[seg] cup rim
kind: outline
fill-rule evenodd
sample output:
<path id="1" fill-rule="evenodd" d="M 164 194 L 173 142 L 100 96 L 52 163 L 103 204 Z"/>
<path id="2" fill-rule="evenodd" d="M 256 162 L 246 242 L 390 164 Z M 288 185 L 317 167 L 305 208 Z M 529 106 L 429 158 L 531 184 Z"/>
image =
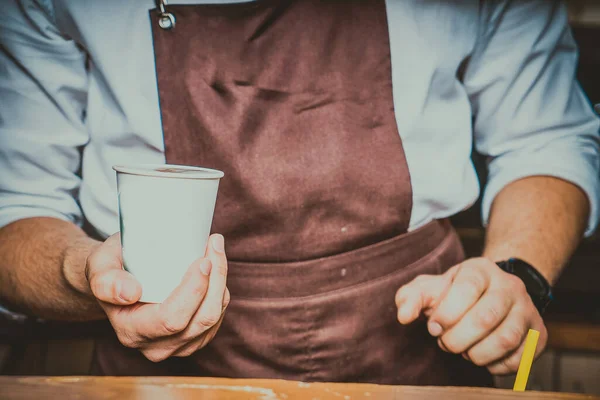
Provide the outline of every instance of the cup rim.
<path id="1" fill-rule="evenodd" d="M 118 173 L 132 175 L 165 178 L 187 179 L 200 180 L 208 180 L 219 179 L 223 177 L 224 173 L 219 170 L 201 167 L 172 164 L 129 164 L 127 165 L 113 165 L 113 169 Z M 185 173 L 170 171 L 167 169 L 172 169 L 185 170 Z"/>

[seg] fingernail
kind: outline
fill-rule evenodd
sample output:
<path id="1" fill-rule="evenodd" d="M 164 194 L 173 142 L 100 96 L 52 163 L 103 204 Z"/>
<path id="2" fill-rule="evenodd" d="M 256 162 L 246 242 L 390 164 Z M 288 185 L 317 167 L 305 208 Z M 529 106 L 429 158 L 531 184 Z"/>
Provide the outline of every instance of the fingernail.
<path id="1" fill-rule="evenodd" d="M 435 337 L 439 336 L 442 332 L 442 328 L 441 325 L 435 322 L 432 322 L 428 323 L 428 329 L 430 334 Z"/>
<path id="2" fill-rule="evenodd" d="M 398 313 L 399 317 L 404 321 L 406 321 L 410 320 L 411 316 L 411 310 L 405 307 L 403 308 L 401 308 Z"/>
<path id="3" fill-rule="evenodd" d="M 400 323 L 401 323 L 405 320 L 401 312 L 401 310 L 398 310 L 397 314 L 397 318 Z"/>
<path id="4" fill-rule="evenodd" d="M 119 280 L 118 279 L 115 283 L 115 291 L 118 297 L 118 300 L 127 300 L 123 299 L 122 294 L 123 290 L 122 289 L 122 282 Z"/>
<path id="5" fill-rule="evenodd" d="M 212 268 L 212 265 L 210 261 L 205 259 L 200 263 L 200 269 L 203 274 L 207 276 L 209 275 Z"/>
<path id="6" fill-rule="evenodd" d="M 218 234 L 216 235 L 214 235 L 212 242 L 213 248 L 218 252 L 224 253 L 224 239 L 222 235 Z"/>
<path id="7" fill-rule="evenodd" d="M 136 287 L 130 282 L 118 282 L 118 284 L 121 288 L 120 287 L 119 295 L 125 302 L 129 302 L 133 300 L 135 296 Z"/>

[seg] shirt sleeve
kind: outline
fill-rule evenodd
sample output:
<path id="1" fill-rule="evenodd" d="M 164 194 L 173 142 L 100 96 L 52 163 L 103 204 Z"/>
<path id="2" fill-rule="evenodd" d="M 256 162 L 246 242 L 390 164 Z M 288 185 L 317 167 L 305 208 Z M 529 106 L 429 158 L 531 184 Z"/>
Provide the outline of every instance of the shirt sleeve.
<path id="1" fill-rule="evenodd" d="M 0 18 L 0 228 L 19 219 L 42 216 L 53 217 L 81 224 L 82 212 L 76 199 L 81 182 L 79 175 L 81 157 L 80 152 L 89 139 L 84 123 L 88 81 L 85 54 L 74 41 L 61 35 L 54 22 L 49 2 L 8 0 L 3 3 Z"/>
<path id="2" fill-rule="evenodd" d="M 473 108 L 475 145 L 478 152 L 486 156 L 488 161 L 488 180 L 482 199 L 482 220 L 487 224 L 491 205 L 495 197 L 507 184 L 524 177 L 540 175 L 560 178 L 579 186 L 587 195 L 592 206 L 586 236 L 591 235 L 597 226 L 600 191 L 599 178 L 600 163 L 599 150 L 599 121 L 575 77 L 578 58 L 578 50 L 570 30 L 566 6 L 558 0 L 515 0 L 511 1 L 487 1 L 482 11 L 481 30 L 477 46 L 465 69 L 463 80 Z"/>

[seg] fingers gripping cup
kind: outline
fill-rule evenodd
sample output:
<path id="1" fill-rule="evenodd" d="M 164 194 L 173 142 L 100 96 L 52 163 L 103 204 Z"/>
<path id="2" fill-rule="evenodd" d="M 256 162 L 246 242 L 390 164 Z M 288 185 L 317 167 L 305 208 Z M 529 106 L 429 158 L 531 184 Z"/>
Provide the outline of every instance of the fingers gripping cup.
<path id="1" fill-rule="evenodd" d="M 204 256 L 211 228 L 220 179 L 224 176 L 223 172 L 205 168 L 174 165 L 135 165 L 112 167 L 117 173 L 117 182 L 122 252 L 124 268 L 135 276 L 142 286 L 141 302 L 162 303 L 180 283 L 185 273 L 193 261 Z"/>

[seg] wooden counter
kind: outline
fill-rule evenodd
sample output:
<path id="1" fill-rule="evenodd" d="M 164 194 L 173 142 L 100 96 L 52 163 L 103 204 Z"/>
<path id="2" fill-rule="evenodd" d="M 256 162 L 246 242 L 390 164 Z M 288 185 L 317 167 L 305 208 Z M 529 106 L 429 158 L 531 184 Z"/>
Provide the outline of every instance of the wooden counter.
<path id="1" fill-rule="evenodd" d="M 466 388 L 383 386 L 363 384 L 332 384 L 315 383 L 311 384 L 276 380 L 238 380 L 203 378 L 146 377 L 142 378 L 117 377 L 47 377 L 0 377 L 0 400 L 33 399 L 62 399 L 108 400 L 112 399 L 161 400 L 165 399 L 180 400 L 243 400 L 354 400 L 358 399 L 413 400 L 421 399 L 468 400 L 505 400 L 518 398 L 529 399 L 551 399 L 555 400 L 600 399 L 599 397 L 567 394 L 531 392 L 517 393 L 509 390 Z"/>

